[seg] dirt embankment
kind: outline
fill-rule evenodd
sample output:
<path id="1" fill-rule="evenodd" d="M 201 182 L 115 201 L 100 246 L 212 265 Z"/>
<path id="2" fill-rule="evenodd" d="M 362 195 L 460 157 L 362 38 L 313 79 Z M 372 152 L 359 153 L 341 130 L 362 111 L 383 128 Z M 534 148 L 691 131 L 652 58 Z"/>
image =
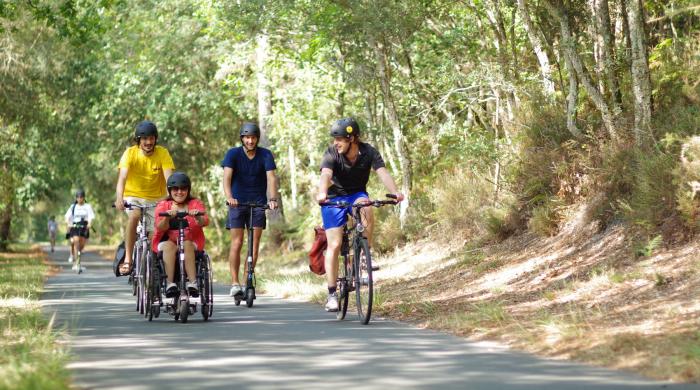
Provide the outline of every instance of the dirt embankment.
<path id="1" fill-rule="evenodd" d="M 464 239 L 437 243 L 428 241 L 407 245 L 389 256 L 378 259 L 383 269 L 375 276 L 379 281 L 378 296 L 380 314 L 476 339 L 494 339 L 503 341 L 516 348 L 555 358 L 572 359 L 615 368 L 631 370 L 653 378 L 700 382 L 700 301 L 697 296 L 700 289 L 700 245 L 696 240 L 671 247 L 642 240 L 631 228 L 616 224 L 600 232 L 596 223 L 573 219 L 556 237 L 542 238 L 529 234 L 519 235 L 497 244 L 471 248 Z"/>

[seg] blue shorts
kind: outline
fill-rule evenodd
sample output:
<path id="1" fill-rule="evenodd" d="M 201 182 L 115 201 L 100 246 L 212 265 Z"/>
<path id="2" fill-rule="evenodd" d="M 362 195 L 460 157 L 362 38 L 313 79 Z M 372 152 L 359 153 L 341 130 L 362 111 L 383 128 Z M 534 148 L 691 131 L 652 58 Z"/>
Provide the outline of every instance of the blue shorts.
<path id="1" fill-rule="evenodd" d="M 332 228 L 341 227 L 345 225 L 347 221 L 347 215 L 351 212 L 352 208 L 351 207 L 343 208 L 332 206 L 322 206 L 321 211 L 324 229 L 328 229 Z M 358 192 L 353 194 L 341 196 L 336 196 L 330 200 L 336 202 L 342 201 L 354 204 L 358 199 L 363 198 L 369 199 L 369 195 L 365 192 Z"/>
<path id="2" fill-rule="evenodd" d="M 249 222 L 250 215 L 249 211 L 252 210 L 248 207 L 229 207 L 228 218 L 227 217 L 226 229 L 231 229 L 246 228 Z M 259 228 L 266 229 L 266 218 L 265 209 L 261 208 L 252 208 L 253 213 L 252 224 L 253 228 Z"/>

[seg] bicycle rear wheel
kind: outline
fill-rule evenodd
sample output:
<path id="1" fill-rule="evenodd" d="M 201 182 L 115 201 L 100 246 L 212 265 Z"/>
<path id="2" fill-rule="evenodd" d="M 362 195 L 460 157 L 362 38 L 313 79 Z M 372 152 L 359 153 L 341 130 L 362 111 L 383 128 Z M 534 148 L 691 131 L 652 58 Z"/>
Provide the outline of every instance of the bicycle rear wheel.
<path id="1" fill-rule="evenodd" d="M 202 260 L 200 272 L 200 279 L 199 283 L 201 290 L 200 296 L 201 308 L 201 312 L 204 320 L 207 321 L 213 313 L 213 287 L 212 282 L 211 261 L 208 255 L 204 254 Z"/>
<path id="2" fill-rule="evenodd" d="M 137 243 L 134 248 L 134 251 L 132 252 L 133 272 L 134 273 L 133 280 L 133 291 L 136 298 L 136 311 L 143 313 L 142 312 L 142 291 L 143 286 L 141 274 L 141 247 Z"/>
<path id="3" fill-rule="evenodd" d="M 336 317 L 339 321 L 345 318 L 347 311 L 350 286 L 352 283 L 352 270 L 350 262 L 346 254 L 343 258 L 343 263 L 342 265 L 340 279 L 337 290 L 338 298 L 338 312 L 336 313 Z"/>
<path id="4" fill-rule="evenodd" d="M 372 309 L 373 291 L 372 264 L 370 251 L 368 242 L 366 238 L 361 238 L 358 246 L 356 243 L 355 251 L 354 264 L 356 299 L 357 312 L 361 323 L 365 325 L 369 323 Z"/>

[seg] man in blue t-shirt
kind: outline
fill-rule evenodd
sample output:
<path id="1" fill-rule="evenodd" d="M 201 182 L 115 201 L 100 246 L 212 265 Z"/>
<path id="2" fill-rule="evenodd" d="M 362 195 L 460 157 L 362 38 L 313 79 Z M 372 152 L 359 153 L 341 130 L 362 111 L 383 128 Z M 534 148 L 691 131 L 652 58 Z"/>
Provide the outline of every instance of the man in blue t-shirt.
<path id="1" fill-rule="evenodd" d="M 247 203 L 268 204 L 270 209 L 274 210 L 278 207 L 277 188 L 275 172 L 276 167 L 272 151 L 258 146 L 261 131 L 256 123 L 245 122 L 240 129 L 241 147 L 235 147 L 228 150 L 221 164 L 224 169 L 223 184 L 226 200 L 230 207 L 226 227 L 230 232 L 232 241 L 228 258 L 231 275 L 232 285 L 229 296 L 243 296 L 239 278 L 240 258 L 240 252 L 243 244 L 244 230 L 248 225 L 251 209 L 247 207 L 235 207 L 240 203 Z M 262 232 L 266 225 L 265 210 L 261 207 L 252 209 L 252 224 L 254 231 L 253 268 L 257 261 L 259 244 Z"/>

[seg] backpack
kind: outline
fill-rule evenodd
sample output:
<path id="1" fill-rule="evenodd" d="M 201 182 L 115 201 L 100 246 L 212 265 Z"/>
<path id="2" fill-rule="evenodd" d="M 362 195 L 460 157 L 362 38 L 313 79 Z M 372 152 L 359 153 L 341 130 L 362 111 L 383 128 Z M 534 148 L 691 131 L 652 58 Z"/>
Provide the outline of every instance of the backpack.
<path id="1" fill-rule="evenodd" d="M 325 268 L 325 258 L 324 253 L 327 247 L 327 242 L 325 233 L 325 229 L 321 227 L 314 228 L 315 232 L 315 239 L 310 251 L 309 256 L 309 267 L 312 272 L 318 275 L 323 275 L 326 273 Z"/>
<path id="2" fill-rule="evenodd" d="M 113 263 L 113 270 L 116 277 L 126 276 L 120 272 L 120 265 L 124 262 L 125 258 L 125 243 L 126 242 L 122 241 L 115 252 L 115 257 Z"/>

